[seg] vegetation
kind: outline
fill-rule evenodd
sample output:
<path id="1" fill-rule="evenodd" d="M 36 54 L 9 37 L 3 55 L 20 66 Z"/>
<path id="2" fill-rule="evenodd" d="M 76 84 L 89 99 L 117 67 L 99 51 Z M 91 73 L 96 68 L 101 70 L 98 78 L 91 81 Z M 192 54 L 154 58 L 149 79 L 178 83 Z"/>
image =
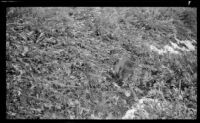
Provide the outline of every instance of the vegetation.
<path id="1" fill-rule="evenodd" d="M 180 8 L 162 7 L 158 8 L 140 7 L 129 8 L 89 7 L 60 8 L 54 7 L 35 8 L 27 7 L 16 7 L 14 8 L 7 8 L 6 20 L 6 99 L 7 119 L 111 119 L 196 119 L 197 115 L 197 52 L 196 48 L 197 34 L 197 21 L 196 8 Z M 118 82 L 112 70 L 116 62 L 125 55 L 129 55 L 132 62 L 134 62 L 134 67 L 132 75 L 126 80 Z M 176 40 L 186 41 L 190 41 L 196 50 L 188 50 L 176 49 L 178 55 L 169 51 L 160 54 L 149 47 L 154 46 L 160 49 L 166 46 L 172 46 L 171 42 L 175 43 L 180 47 L 189 48 L 180 44 Z"/>

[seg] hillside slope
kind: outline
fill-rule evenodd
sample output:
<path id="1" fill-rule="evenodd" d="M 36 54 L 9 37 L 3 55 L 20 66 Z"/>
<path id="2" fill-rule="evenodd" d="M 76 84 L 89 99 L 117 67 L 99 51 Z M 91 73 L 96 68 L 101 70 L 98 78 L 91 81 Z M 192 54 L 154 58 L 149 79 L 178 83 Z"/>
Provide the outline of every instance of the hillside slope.
<path id="1" fill-rule="evenodd" d="M 17 8 L 7 8 L 6 23 L 6 108 L 7 119 L 196 119 L 197 115 L 197 21 L 196 8 L 182 8 L 160 7 L 156 8 L 150 7 L 135 7 L 131 8 L 125 7 L 77 7 L 72 8 L 46 7 L 27 7 Z M 124 81 L 117 81 L 118 77 L 113 72 L 113 68 L 116 62 L 125 55 L 129 56 L 134 65 L 133 73 Z"/>

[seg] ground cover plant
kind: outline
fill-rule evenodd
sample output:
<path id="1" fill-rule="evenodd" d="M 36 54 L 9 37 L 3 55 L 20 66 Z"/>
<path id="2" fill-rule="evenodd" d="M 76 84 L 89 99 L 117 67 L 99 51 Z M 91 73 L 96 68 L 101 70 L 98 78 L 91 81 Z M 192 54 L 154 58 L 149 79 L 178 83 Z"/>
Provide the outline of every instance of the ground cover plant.
<path id="1" fill-rule="evenodd" d="M 197 21 L 196 8 L 150 7 L 48 7 L 12 7 L 6 9 L 6 109 L 7 119 L 196 119 L 197 115 Z M 125 57 L 130 61 L 131 72 L 127 72 L 123 67 L 124 62 L 119 61 Z M 119 69 L 115 69 L 117 64 Z"/>

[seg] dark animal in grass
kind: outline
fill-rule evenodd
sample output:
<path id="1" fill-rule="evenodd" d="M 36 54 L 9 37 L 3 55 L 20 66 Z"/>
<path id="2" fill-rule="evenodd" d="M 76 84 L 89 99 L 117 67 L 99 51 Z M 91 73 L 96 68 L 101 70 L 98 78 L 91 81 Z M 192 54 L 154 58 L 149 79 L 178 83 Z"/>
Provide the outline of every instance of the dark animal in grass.
<path id="1" fill-rule="evenodd" d="M 116 83 L 119 85 L 123 85 L 123 81 L 126 81 L 128 78 L 133 72 L 134 65 L 133 61 L 131 61 L 129 57 L 125 56 L 120 59 L 118 61 L 114 66 L 113 73 L 114 73 L 113 77 L 116 78 Z"/>

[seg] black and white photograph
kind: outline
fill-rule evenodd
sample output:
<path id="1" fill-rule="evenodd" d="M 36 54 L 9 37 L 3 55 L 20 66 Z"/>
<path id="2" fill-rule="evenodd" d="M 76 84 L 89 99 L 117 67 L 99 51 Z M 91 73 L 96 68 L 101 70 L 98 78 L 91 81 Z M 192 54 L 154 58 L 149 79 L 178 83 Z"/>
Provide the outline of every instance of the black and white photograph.
<path id="1" fill-rule="evenodd" d="M 197 7 L 115 7 L 89 6 L 87 7 L 6 7 L 6 94 L 6 119 L 92 119 L 107 120 L 111 119 L 130 120 L 162 119 L 166 120 L 171 119 L 197 119 Z"/>

